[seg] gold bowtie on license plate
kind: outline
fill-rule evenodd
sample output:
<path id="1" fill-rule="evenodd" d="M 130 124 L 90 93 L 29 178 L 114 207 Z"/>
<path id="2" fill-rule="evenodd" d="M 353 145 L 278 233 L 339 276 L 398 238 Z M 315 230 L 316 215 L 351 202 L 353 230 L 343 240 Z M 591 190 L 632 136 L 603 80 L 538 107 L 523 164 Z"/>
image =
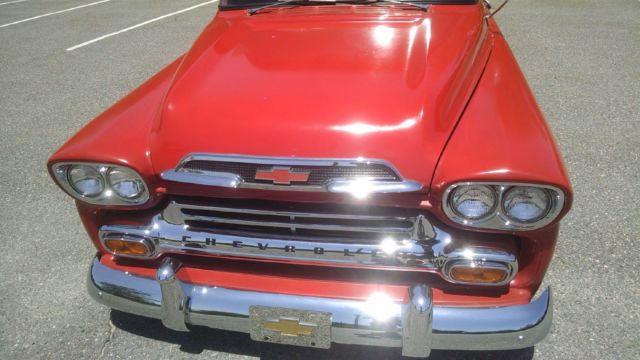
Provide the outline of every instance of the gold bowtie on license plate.
<path id="1" fill-rule="evenodd" d="M 299 346 L 322 348 L 329 349 L 331 344 L 331 314 L 324 312 L 317 312 L 282 308 L 259 306 L 251 306 L 249 310 L 249 318 L 251 325 L 250 332 L 251 340 Z"/>

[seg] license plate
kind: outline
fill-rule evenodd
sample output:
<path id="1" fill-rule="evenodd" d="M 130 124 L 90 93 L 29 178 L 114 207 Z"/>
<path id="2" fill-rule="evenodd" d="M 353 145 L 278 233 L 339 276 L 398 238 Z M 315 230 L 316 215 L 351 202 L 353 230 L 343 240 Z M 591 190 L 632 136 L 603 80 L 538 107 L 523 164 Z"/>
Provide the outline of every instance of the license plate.
<path id="1" fill-rule="evenodd" d="M 291 345 L 309 347 L 329 349 L 331 345 L 331 313 L 298 310 L 274 307 L 256 306 L 251 306 L 249 310 L 250 328 L 250 333 L 251 339 L 257 341 Z"/>

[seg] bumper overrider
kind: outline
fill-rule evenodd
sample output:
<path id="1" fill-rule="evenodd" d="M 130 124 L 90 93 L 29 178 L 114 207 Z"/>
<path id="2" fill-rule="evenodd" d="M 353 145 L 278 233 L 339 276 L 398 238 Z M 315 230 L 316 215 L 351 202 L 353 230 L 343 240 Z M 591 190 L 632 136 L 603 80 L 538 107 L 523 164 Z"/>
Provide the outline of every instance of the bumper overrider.
<path id="1" fill-rule="evenodd" d="M 256 340 L 267 340 L 265 334 L 282 337 L 282 343 L 328 348 L 330 342 L 348 344 L 402 348 L 404 356 L 427 357 L 432 349 L 453 350 L 504 350 L 530 347 L 543 339 L 548 332 L 552 321 L 552 302 L 550 290 L 546 288 L 539 297 L 528 304 L 514 306 L 482 308 L 433 306 L 431 289 L 423 284 L 416 284 L 407 288 L 409 302 L 395 302 L 352 300 L 239 290 L 220 287 L 191 284 L 177 279 L 183 264 L 175 258 L 165 257 L 157 271 L 155 279 L 138 276 L 106 266 L 96 257 L 92 263 L 88 280 L 88 291 L 95 300 L 113 309 L 161 320 L 166 327 L 179 331 L 188 331 L 191 325 L 248 333 Z M 294 334 L 287 333 L 283 328 L 273 332 L 267 327 L 256 329 L 261 323 L 254 320 L 252 314 L 262 309 L 287 309 L 290 315 L 300 313 L 293 325 Z M 304 341 L 306 337 L 322 329 L 326 330 L 327 344 Z M 303 318 L 306 313 L 320 314 L 327 319 L 327 326 L 323 328 L 320 323 L 314 325 L 314 318 Z M 291 322 L 292 318 L 276 318 L 276 322 Z M 312 330 L 305 334 L 304 327 Z"/>

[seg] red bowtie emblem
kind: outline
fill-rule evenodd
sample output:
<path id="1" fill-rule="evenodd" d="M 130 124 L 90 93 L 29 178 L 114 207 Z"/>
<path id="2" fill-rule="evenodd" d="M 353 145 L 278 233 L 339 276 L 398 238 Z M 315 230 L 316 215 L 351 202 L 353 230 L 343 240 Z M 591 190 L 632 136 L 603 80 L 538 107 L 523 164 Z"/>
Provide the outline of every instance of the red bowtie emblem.
<path id="1" fill-rule="evenodd" d="M 257 170 L 255 175 L 255 179 L 258 180 L 272 181 L 274 185 L 275 184 L 284 185 L 289 185 L 293 182 L 305 182 L 308 180 L 310 173 L 309 171 L 302 171 L 292 172 L 291 168 L 287 167 L 274 167 L 268 170 Z"/>

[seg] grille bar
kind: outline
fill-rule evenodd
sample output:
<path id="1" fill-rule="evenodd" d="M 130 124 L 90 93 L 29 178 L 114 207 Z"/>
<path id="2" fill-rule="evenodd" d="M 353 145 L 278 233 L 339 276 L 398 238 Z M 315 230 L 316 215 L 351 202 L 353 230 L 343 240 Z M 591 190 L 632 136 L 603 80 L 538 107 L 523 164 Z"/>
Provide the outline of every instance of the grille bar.
<path id="1" fill-rule="evenodd" d="M 181 202 L 172 201 L 163 213 L 164 219 L 173 224 L 187 226 L 216 233 L 231 233 L 240 231 L 247 236 L 262 237 L 281 237 L 287 234 L 301 238 L 311 237 L 315 239 L 346 240 L 352 239 L 378 241 L 388 236 L 404 239 L 412 238 L 416 228 L 416 217 L 389 216 L 385 215 L 355 214 L 314 211 L 305 212 L 301 211 L 285 211 L 274 205 L 274 211 L 263 208 L 242 208 L 230 206 L 192 204 Z"/>
<path id="2" fill-rule="evenodd" d="M 293 216 L 297 218 L 318 218 L 335 219 L 358 220 L 369 220 L 373 221 L 390 220 L 397 220 L 406 221 L 408 217 L 394 216 L 382 216 L 368 215 L 348 214 L 326 213 L 315 212 L 315 213 L 296 212 L 273 210 L 265 210 L 246 208 L 223 207 L 219 206 L 207 206 L 188 204 L 181 204 L 182 209 L 201 210 L 235 213 L 263 215 L 286 216 Z"/>
<path id="3" fill-rule="evenodd" d="M 385 233 L 392 233 L 411 232 L 412 228 L 367 227 L 359 226 L 334 225 L 312 224 L 308 224 L 298 223 L 293 220 L 287 223 L 283 222 L 277 222 L 257 221 L 245 220 L 229 219 L 221 217 L 207 216 L 196 216 L 190 215 L 184 220 L 189 221 L 195 221 L 216 223 L 242 225 L 249 225 L 265 227 L 287 228 L 294 229 L 306 229 L 332 231 L 363 232 L 367 232 L 376 233 L 380 232 Z"/>

